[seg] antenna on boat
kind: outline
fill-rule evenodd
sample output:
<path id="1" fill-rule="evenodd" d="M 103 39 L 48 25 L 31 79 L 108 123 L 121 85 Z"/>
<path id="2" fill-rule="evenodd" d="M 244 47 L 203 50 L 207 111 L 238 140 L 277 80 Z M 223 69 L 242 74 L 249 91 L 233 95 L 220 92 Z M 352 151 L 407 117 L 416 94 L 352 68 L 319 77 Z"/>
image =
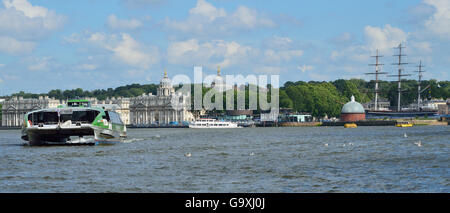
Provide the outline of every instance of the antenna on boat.
<path id="1" fill-rule="evenodd" d="M 420 105 L 421 99 L 420 95 L 422 91 L 421 90 L 421 81 L 423 76 L 422 73 L 426 71 L 421 70 L 423 69 L 421 68 L 424 67 L 421 62 L 421 61 L 420 59 L 419 66 L 416 66 L 420 69 L 418 71 L 414 71 L 418 73 L 418 90 L 417 107 L 419 111 L 420 109 Z"/>
<path id="2" fill-rule="evenodd" d="M 397 55 L 392 55 L 398 57 L 398 62 L 396 63 L 391 64 L 393 65 L 397 65 L 398 67 L 398 74 L 396 75 L 387 75 L 393 77 L 398 77 L 398 100 L 397 111 L 401 112 L 401 92 L 405 91 L 401 89 L 401 77 L 404 76 L 410 76 L 410 74 L 402 74 L 403 69 L 402 66 L 403 65 L 407 64 L 409 63 L 402 62 L 402 56 L 407 56 L 404 54 L 402 54 L 402 49 L 406 47 L 402 47 L 402 46 L 401 42 L 398 46 L 393 49 L 399 49 L 399 54 Z"/>
<path id="3" fill-rule="evenodd" d="M 376 55 L 370 57 L 375 57 L 376 61 L 376 63 L 374 64 L 369 64 L 369 66 L 375 66 L 375 72 L 367 73 L 364 74 L 369 75 L 375 74 L 375 91 L 374 89 L 375 97 L 374 104 L 375 110 L 378 110 L 378 95 L 379 91 L 378 86 L 378 82 L 379 80 L 378 75 L 383 74 L 387 74 L 387 72 L 381 72 L 381 66 L 385 64 L 379 64 L 379 58 L 384 56 L 380 56 L 378 50 L 377 48 L 376 53 Z"/>

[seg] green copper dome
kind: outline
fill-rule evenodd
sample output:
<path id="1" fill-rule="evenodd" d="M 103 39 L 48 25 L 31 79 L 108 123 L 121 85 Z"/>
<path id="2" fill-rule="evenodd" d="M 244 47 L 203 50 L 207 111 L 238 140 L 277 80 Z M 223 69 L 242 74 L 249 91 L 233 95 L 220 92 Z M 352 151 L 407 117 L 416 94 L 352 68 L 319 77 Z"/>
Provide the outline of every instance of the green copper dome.
<path id="1" fill-rule="evenodd" d="M 359 103 L 355 101 L 355 99 L 353 95 L 351 98 L 351 101 L 345 104 L 342 109 L 341 113 L 365 113 L 364 107 Z"/>

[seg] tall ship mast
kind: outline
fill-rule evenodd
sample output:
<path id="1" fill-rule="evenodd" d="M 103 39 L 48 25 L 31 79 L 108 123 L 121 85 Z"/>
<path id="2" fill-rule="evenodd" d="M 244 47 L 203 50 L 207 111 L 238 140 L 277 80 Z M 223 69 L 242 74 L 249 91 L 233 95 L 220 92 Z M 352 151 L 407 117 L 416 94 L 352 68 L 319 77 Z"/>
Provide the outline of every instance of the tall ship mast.
<path id="1" fill-rule="evenodd" d="M 402 71 L 404 71 L 402 65 L 405 65 L 409 63 L 402 62 L 402 57 L 407 55 L 402 54 L 402 49 L 406 48 L 401 46 L 403 45 L 400 42 L 399 46 L 394 48 L 399 50 L 399 54 L 393 56 L 398 57 L 398 61 L 397 63 L 393 63 L 393 65 L 397 65 L 398 67 L 398 74 L 396 75 L 387 75 L 393 77 L 398 77 L 398 94 L 397 111 L 400 112 L 401 112 L 402 108 L 401 107 L 401 94 L 404 90 L 401 89 L 401 81 L 402 81 L 401 77 L 406 76 L 410 76 L 410 74 L 402 74 Z"/>
<path id="2" fill-rule="evenodd" d="M 418 68 L 418 71 L 414 71 L 418 73 L 418 91 L 417 106 L 417 110 L 420 110 L 421 100 L 421 81 L 423 76 L 422 73 L 426 71 L 423 71 L 422 68 L 422 64 L 421 60 L 420 60 Z"/>
<path id="3" fill-rule="evenodd" d="M 385 64 L 379 64 L 379 58 L 384 56 L 380 56 L 377 48 L 376 53 L 376 55 L 370 57 L 375 57 L 376 61 L 375 64 L 369 64 L 369 66 L 375 66 L 375 72 L 367 73 L 364 74 L 369 75 L 375 75 L 375 87 L 374 92 L 375 96 L 374 103 L 374 109 L 375 111 L 378 110 L 378 95 L 380 91 L 378 85 L 379 79 L 379 75 L 382 74 L 387 74 L 387 72 L 381 72 L 381 66 Z"/>
<path id="4" fill-rule="evenodd" d="M 384 64 L 379 64 L 379 57 L 383 57 L 378 54 L 378 49 L 376 56 L 371 56 L 376 58 L 375 64 L 368 64 L 371 66 L 375 66 L 375 72 L 365 74 L 370 75 L 375 74 L 375 105 L 374 110 L 370 110 L 366 111 L 366 116 L 370 118 L 371 117 L 385 118 L 388 117 L 409 117 L 432 116 L 437 115 L 437 110 L 422 110 L 420 106 L 421 102 L 420 94 L 428 88 L 429 86 L 421 90 L 422 73 L 424 72 L 422 69 L 423 66 L 420 60 L 418 72 L 419 76 L 418 95 L 417 102 L 418 106 L 413 110 L 408 109 L 402 111 L 401 102 L 401 93 L 406 90 L 402 90 L 402 77 L 407 76 L 411 76 L 411 74 L 405 74 L 405 70 L 403 69 L 403 65 L 409 64 L 403 60 L 406 55 L 402 52 L 404 48 L 401 43 L 393 49 L 398 49 L 398 54 L 394 55 L 398 60 L 398 62 L 392 64 L 398 67 L 397 71 L 398 73 L 394 75 L 387 75 L 390 77 L 396 77 L 398 86 L 397 89 L 398 94 L 397 97 L 397 110 L 379 110 L 378 105 L 378 95 L 380 92 L 378 85 L 379 77 L 377 77 L 381 74 L 386 74 L 386 72 L 381 72 L 380 66 Z"/>

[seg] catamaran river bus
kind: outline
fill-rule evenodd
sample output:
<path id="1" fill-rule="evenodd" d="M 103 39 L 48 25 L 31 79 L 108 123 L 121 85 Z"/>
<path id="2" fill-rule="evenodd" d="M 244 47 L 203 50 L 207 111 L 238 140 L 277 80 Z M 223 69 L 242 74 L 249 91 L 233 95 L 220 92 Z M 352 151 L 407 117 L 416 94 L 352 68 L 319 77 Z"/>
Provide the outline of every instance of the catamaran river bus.
<path id="1" fill-rule="evenodd" d="M 119 114 L 104 107 L 98 107 L 92 106 L 88 100 L 69 100 L 67 106 L 61 106 L 55 108 L 36 110 L 25 114 L 22 129 L 22 139 L 28 141 L 29 145 L 81 145 L 81 143 L 92 145 L 116 143 L 122 141 L 126 136 L 126 127 L 120 118 Z M 85 142 L 89 140 L 84 140 L 84 136 L 94 136 L 94 142 Z M 72 139 L 77 136 L 79 140 Z"/>

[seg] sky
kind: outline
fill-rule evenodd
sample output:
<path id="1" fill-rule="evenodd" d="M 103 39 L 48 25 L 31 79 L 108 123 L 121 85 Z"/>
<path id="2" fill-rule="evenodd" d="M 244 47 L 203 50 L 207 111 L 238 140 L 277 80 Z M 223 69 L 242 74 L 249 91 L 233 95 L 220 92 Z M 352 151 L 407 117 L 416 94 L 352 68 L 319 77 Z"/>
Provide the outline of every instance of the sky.
<path id="1" fill-rule="evenodd" d="M 373 77 L 363 73 L 374 72 L 374 68 L 367 65 L 375 62 L 373 56 L 378 48 L 381 56 L 382 71 L 392 74 L 396 72 L 394 47 L 401 43 L 406 46 L 405 71 L 413 75 L 406 78 L 417 79 L 416 72 L 420 59 L 425 66 L 424 79 L 450 80 L 450 0 L 326 0 L 308 1 L 286 0 L 71 0 L 0 0 L 0 95 L 8 95 L 21 91 L 36 93 L 45 93 L 52 89 L 71 89 L 80 88 L 87 90 L 112 88 L 135 83 L 143 84 L 159 83 L 166 68 L 169 77 L 183 73 L 193 78 L 193 66 L 202 66 L 204 74 L 215 74 L 219 65 L 223 75 L 279 75 L 281 85 L 287 81 L 330 81 L 338 79 L 360 78 L 370 81 Z M 396 80 L 392 77 L 381 76 L 381 80 Z"/>

